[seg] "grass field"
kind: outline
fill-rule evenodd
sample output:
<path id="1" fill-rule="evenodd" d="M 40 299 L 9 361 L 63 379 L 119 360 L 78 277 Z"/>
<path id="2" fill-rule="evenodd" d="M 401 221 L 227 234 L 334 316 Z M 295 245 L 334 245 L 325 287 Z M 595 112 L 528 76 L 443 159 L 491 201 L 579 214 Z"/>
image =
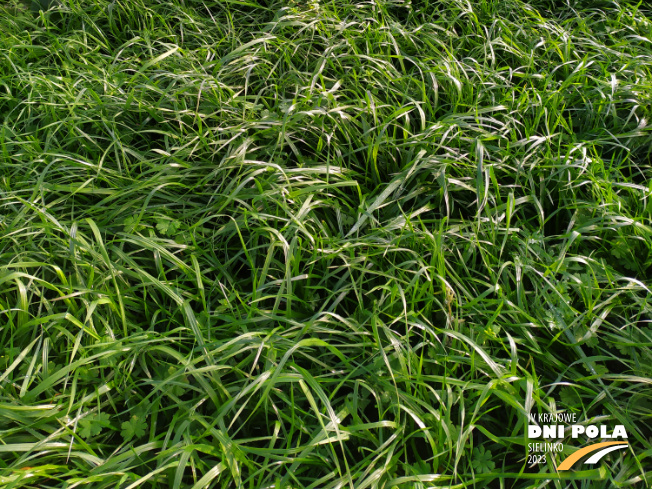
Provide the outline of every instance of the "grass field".
<path id="1" fill-rule="evenodd" d="M 476 0 L 263 1 L 233 0 L 60 0 L 46 13 L 5 1 L 0 16 L 0 480 L 1 488 L 351 488 L 644 488 L 652 485 L 652 166 L 652 11 L 649 4 L 626 1 Z M 528 461 L 527 414 L 573 413 L 582 424 L 624 425 L 631 446 L 557 476 L 559 461 L 595 438 L 564 439 L 564 450 L 533 466 Z"/>

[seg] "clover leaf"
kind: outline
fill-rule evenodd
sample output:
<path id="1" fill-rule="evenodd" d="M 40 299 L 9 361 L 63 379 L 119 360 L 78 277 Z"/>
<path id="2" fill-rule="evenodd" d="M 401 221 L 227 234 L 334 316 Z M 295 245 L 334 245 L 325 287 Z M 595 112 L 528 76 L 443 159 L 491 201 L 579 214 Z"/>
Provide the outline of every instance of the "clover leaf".
<path id="1" fill-rule="evenodd" d="M 96 414 L 92 414 L 80 420 L 80 426 L 81 428 L 79 433 L 81 437 L 88 439 L 101 433 L 102 429 L 110 426 L 110 416 L 106 413 L 98 413 Z"/>
<path id="2" fill-rule="evenodd" d="M 139 219 L 134 216 L 130 216 L 123 220 L 124 231 L 128 233 L 132 233 L 140 231 L 146 228 L 145 226 L 139 223 Z"/>
<path id="3" fill-rule="evenodd" d="M 580 405 L 582 401 L 579 395 L 572 387 L 566 386 L 561 391 L 560 397 L 563 404 L 567 407 L 573 409 Z"/>
<path id="4" fill-rule="evenodd" d="M 121 434 L 125 442 L 130 440 L 133 438 L 138 438 L 142 437 L 145 433 L 146 426 L 144 418 L 134 415 L 128 420 L 122 423 L 121 428 L 122 429 Z"/>
<path id="5" fill-rule="evenodd" d="M 180 226 L 180 222 L 176 220 L 162 219 L 157 219 L 157 223 L 156 227 L 159 232 L 164 235 L 171 236 L 175 235 Z"/>
<path id="6" fill-rule="evenodd" d="M 492 472 L 495 468 L 495 464 L 492 460 L 492 452 L 489 450 L 485 450 L 486 449 L 482 446 L 474 448 L 472 464 L 474 469 L 479 473 L 488 473 Z"/>

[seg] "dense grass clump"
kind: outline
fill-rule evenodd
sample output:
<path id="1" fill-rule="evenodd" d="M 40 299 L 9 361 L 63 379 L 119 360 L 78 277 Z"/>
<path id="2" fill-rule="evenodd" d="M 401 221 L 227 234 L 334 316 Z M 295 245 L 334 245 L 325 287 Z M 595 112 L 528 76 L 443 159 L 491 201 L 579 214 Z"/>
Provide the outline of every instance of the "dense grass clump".
<path id="1" fill-rule="evenodd" d="M 137 0 L 59 0 L 47 12 L 4 1 L 0 17 L 0 486 L 7 488 L 432 488 L 646 487 L 651 484 L 652 418 L 652 168 L 652 16 L 648 4 L 623 1 L 479 0 L 265 1 Z M 558 462 L 590 439 L 564 440 L 565 450 L 538 466 L 528 466 L 527 414 L 573 412 L 583 424 L 625 425 L 631 447 L 611 453 L 598 464 L 555 475 Z"/>

